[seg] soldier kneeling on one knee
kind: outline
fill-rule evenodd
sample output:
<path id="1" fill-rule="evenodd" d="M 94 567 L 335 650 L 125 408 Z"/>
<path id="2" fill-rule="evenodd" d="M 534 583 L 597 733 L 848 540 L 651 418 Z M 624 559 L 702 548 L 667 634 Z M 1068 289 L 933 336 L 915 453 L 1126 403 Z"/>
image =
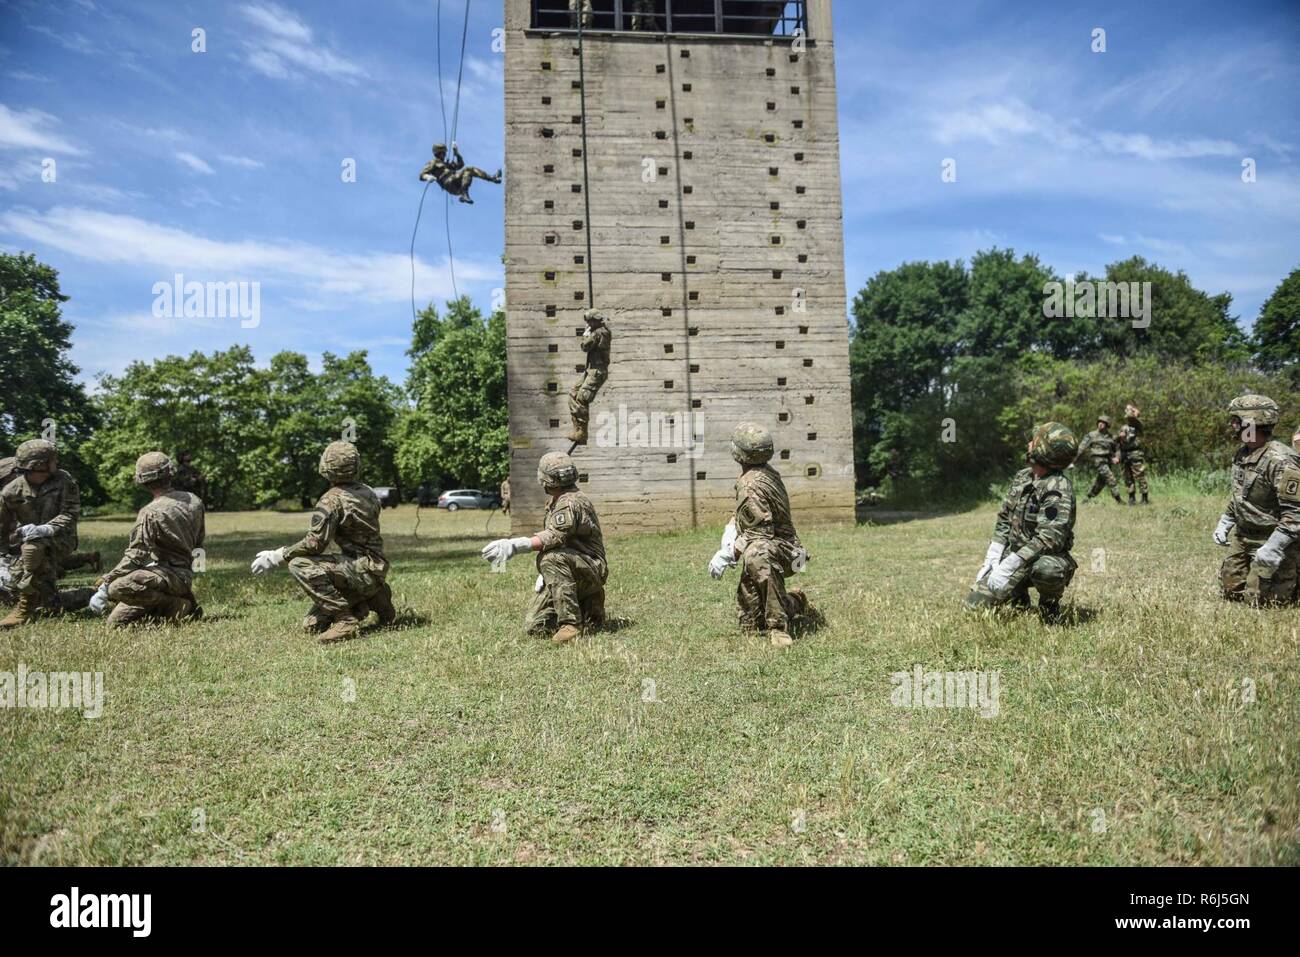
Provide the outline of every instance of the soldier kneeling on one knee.
<path id="1" fill-rule="evenodd" d="M 800 588 L 786 589 L 785 578 L 804 570 L 808 557 L 794 527 L 788 495 L 780 474 L 768 464 L 775 450 L 772 432 L 756 423 L 742 423 L 733 431 L 731 454 L 743 471 L 736 484 L 737 511 L 725 529 L 720 548 L 709 564 L 710 574 L 715 580 L 722 578 L 728 568 L 740 563 L 740 580 L 737 593 L 741 629 L 769 633 L 771 645 L 784 649 L 793 643 L 791 624 L 800 619 L 820 624 L 821 618 Z"/>
<path id="2" fill-rule="evenodd" d="M 371 488 L 359 481 L 360 461 L 358 450 L 349 442 L 333 442 L 323 451 L 317 471 L 332 485 L 316 503 L 307 535 L 295 545 L 260 552 L 252 564 L 252 573 L 261 575 L 288 562 L 291 575 L 314 602 L 302 624 L 306 632 L 320 635 L 320 643 L 340 642 L 359 635 L 361 624 L 373 610 L 383 625 L 392 624 L 396 619 L 391 590 L 385 579 L 389 569 L 380 532 L 380 502 Z M 326 554 L 326 550 L 336 541 L 342 554 Z"/>
<path id="3" fill-rule="evenodd" d="M 1231 498 L 1212 537 L 1216 543 L 1230 549 L 1220 568 L 1220 582 L 1225 598 L 1260 605 L 1286 604 L 1295 600 L 1300 569 L 1300 454 L 1272 436 L 1281 414 L 1277 402 L 1265 396 L 1251 394 L 1233 399 L 1228 408 L 1231 436 L 1242 443 L 1233 458 Z"/>
<path id="4" fill-rule="evenodd" d="M 148 452 L 137 460 L 133 481 L 148 491 L 152 500 L 139 511 L 123 559 L 97 582 L 97 590 L 88 605 L 98 615 L 115 605 L 108 619 L 115 628 L 148 621 L 176 622 L 201 617 L 202 612 L 192 592 L 193 552 L 204 544 L 204 505 L 197 495 L 172 488 L 173 463 L 163 452 Z"/>
<path id="5" fill-rule="evenodd" d="M 605 624 L 605 586 L 608 570 L 601 529 L 594 505 L 577 487 L 578 471 L 569 454 L 551 451 L 540 459 L 537 476 L 539 483 L 551 500 L 546 509 L 543 530 L 532 536 L 497 540 L 484 547 L 481 555 L 499 570 L 515 554 L 538 552 L 536 563 L 539 574 L 526 626 L 530 634 L 543 634 L 555 628 L 552 640 L 555 644 L 566 644 L 581 636 L 585 628 L 599 628 Z"/>
<path id="6" fill-rule="evenodd" d="M 1028 447 L 1029 467 L 1016 474 L 997 517 L 994 536 L 965 605 L 973 609 L 1007 605 L 1030 608 L 1029 588 L 1038 589 L 1040 612 L 1046 621 L 1056 621 L 1060 614 L 1060 599 L 1078 567 L 1071 554 L 1077 502 L 1072 482 L 1064 471 L 1077 457 L 1078 445 L 1073 433 L 1061 423 L 1050 422 L 1036 428 Z"/>

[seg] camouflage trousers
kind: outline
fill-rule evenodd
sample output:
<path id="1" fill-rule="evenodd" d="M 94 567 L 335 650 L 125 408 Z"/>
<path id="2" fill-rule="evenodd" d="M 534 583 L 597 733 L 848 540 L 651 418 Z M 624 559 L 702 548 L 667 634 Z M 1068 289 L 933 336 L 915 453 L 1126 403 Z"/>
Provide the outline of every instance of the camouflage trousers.
<path id="1" fill-rule="evenodd" d="M 1037 591 L 1040 601 L 1055 602 L 1060 600 L 1077 570 L 1077 563 L 1069 553 L 1061 554 L 1046 554 L 1018 569 L 1011 577 L 1006 597 L 998 598 L 989 590 L 985 581 L 978 583 L 967 598 L 967 605 L 971 607 L 991 607 L 1001 605 L 1028 605 L 1030 600 L 1029 592 L 1031 588 Z"/>
<path id="2" fill-rule="evenodd" d="M 1095 497 L 1105 487 L 1109 488 L 1114 495 L 1118 495 L 1119 482 L 1108 462 L 1103 460 L 1094 463 L 1097 474 L 1096 478 L 1088 494 L 1089 498 Z"/>
<path id="3" fill-rule="evenodd" d="M 590 406 L 608 377 L 608 371 L 599 369 L 588 369 L 581 380 L 571 389 L 569 407 L 571 416 L 576 422 L 585 423 L 589 422 Z"/>
<path id="4" fill-rule="evenodd" d="M 1229 551 L 1220 568 L 1219 578 L 1224 598 L 1231 601 L 1245 601 L 1254 606 L 1288 604 L 1297 601 L 1297 582 L 1300 566 L 1300 545 L 1293 545 L 1286 550 L 1284 560 L 1278 568 L 1270 573 L 1264 573 L 1253 561 L 1255 552 L 1267 541 L 1271 533 L 1247 534 L 1238 529 L 1230 540 Z"/>
<path id="5" fill-rule="evenodd" d="M 458 197 L 467 195 L 474 179 L 477 178 L 489 181 L 497 181 L 496 176 L 480 168 L 472 166 L 467 166 L 453 172 L 444 174 L 438 181 L 440 187 L 450 194 Z"/>
<path id="6" fill-rule="evenodd" d="M 1135 488 L 1144 495 L 1148 494 L 1149 486 L 1144 458 L 1135 459 L 1131 458 L 1123 461 L 1123 472 L 1125 485 L 1129 495 L 1135 495 Z"/>
<path id="7" fill-rule="evenodd" d="M 368 559 L 352 559 L 338 554 L 294 558 L 289 563 L 289 572 L 317 608 L 333 618 L 348 612 L 353 606 L 363 603 L 375 595 L 384 583 L 384 576 L 376 572 Z"/>
<path id="8" fill-rule="evenodd" d="M 791 620 L 807 612 L 807 603 L 801 594 L 797 599 L 787 592 L 785 578 L 793 573 L 787 550 L 782 542 L 761 539 L 748 542 L 740 559 L 740 580 L 737 588 L 738 620 L 742 629 L 788 631 Z"/>
<path id="9" fill-rule="evenodd" d="M 57 607 L 59 595 L 57 584 L 63 560 L 73 552 L 73 547 L 56 539 L 38 539 L 22 543 L 17 560 L 11 566 L 12 582 L 10 588 L 17 596 L 26 595 L 35 600 L 40 607 Z"/>
<path id="10" fill-rule="evenodd" d="M 193 599 L 190 581 L 171 569 L 159 565 L 137 569 L 112 581 L 108 587 L 108 599 L 116 604 L 108 619 L 111 626 L 120 627 L 147 621 L 174 620 L 189 609 L 189 602 Z"/>
<path id="11" fill-rule="evenodd" d="M 568 625 L 598 627 L 605 623 L 605 584 L 608 572 L 601 564 L 573 549 L 557 548 L 542 552 L 537 558 L 537 568 L 543 579 L 543 589 L 535 594 L 526 619 L 526 628 L 532 634 Z"/>

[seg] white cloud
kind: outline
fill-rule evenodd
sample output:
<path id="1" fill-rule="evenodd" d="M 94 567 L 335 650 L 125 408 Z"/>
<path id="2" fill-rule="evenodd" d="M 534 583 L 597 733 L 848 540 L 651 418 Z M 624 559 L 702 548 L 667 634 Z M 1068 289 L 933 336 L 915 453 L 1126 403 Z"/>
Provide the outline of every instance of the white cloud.
<path id="1" fill-rule="evenodd" d="M 315 40 L 312 29 L 293 13 L 273 3 L 241 4 L 240 11 L 257 29 L 257 34 L 246 42 L 246 61 L 255 71 L 276 79 L 285 79 L 307 74 L 317 74 L 337 79 L 354 80 L 367 76 L 362 67 Z"/>
<path id="2" fill-rule="evenodd" d="M 174 154 L 177 159 L 196 172 L 206 175 L 212 175 L 215 171 L 208 163 L 199 157 L 187 151 L 178 151 Z"/>
<path id="3" fill-rule="evenodd" d="M 222 163 L 244 169 L 256 169 L 263 168 L 264 164 L 260 161 L 248 157 L 224 154 L 217 157 Z"/>
<path id="4" fill-rule="evenodd" d="M 348 252 L 300 242 L 247 239 L 234 242 L 210 239 L 185 230 L 133 217 L 83 208 L 59 206 L 43 212 L 27 209 L 13 209 L 0 213 L 0 233 L 30 243 L 38 243 L 91 262 L 136 267 L 150 284 L 180 271 L 196 281 L 261 281 L 264 297 L 278 294 L 306 309 L 346 309 L 359 303 L 386 304 L 410 301 L 411 265 L 407 252 Z M 451 297 L 453 290 L 445 261 L 436 268 L 416 258 L 416 301 Z M 501 280 L 499 263 L 456 260 L 456 275 L 462 284 Z"/>
<path id="5" fill-rule="evenodd" d="M 49 128 L 58 123 L 55 117 L 37 110 L 13 110 L 0 102 L 0 149 L 26 149 L 71 155 L 84 155 L 84 151 Z"/>

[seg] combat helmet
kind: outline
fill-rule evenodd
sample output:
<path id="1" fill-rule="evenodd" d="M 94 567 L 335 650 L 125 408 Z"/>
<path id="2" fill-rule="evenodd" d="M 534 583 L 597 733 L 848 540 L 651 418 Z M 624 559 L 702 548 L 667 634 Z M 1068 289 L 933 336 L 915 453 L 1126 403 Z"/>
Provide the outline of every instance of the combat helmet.
<path id="1" fill-rule="evenodd" d="M 1108 428 L 1112 426 L 1112 422 L 1111 417 L 1105 414 L 1101 414 L 1097 416 L 1096 422 L 1105 424 Z"/>
<path id="2" fill-rule="evenodd" d="M 43 439 L 33 439 L 23 443 L 18 447 L 15 458 L 17 468 L 26 471 L 49 471 L 57 455 L 57 450 L 53 443 Z"/>
<path id="3" fill-rule="evenodd" d="M 146 453 L 138 458 L 135 466 L 134 479 L 135 484 L 142 486 L 152 485 L 161 482 L 170 482 L 173 475 L 173 464 L 169 457 L 161 452 L 154 451 Z"/>
<path id="4" fill-rule="evenodd" d="M 1048 422 L 1036 428 L 1030 443 L 1028 456 L 1030 461 L 1052 470 L 1064 469 L 1074 461 L 1078 452 L 1078 442 L 1071 430 L 1060 422 Z"/>
<path id="5" fill-rule="evenodd" d="M 537 480 L 544 490 L 550 488 L 568 488 L 577 484 L 578 476 L 578 470 L 570 456 L 562 452 L 550 452 L 543 455 L 539 461 L 537 472 Z"/>
<path id="6" fill-rule="evenodd" d="M 1277 424 L 1280 418 L 1280 409 L 1277 403 L 1269 397 L 1257 394 L 1246 394 L 1233 399 L 1228 407 L 1228 416 L 1239 418 L 1244 426 L 1265 427 L 1271 428 Z"/>
<path id="7" fill-rule="evenodd" d="M 329 444 L 322 453 L 318 468 L 319 474 L 333 484 L 338 484 L 356 481 L 360 470 L 360 458 L 358 450 L 351 442 L 336 441 Z"/>
<path id="8" fill-rule="evenodd" d="M 606 316 L 598 310 L 594 309 L 589 309 L 584 311 L 583 317 L 586 322 L 596 322 L 603 323 L 607 322 Z"/>
<path id="9" fill-rule="evenodd" d="M 17 469 L 15 457 L 10 456 L 0 459 L 0 485 L 6 483 L 9 478 L 15 474 Z"/>
<path id="10" fill-rule="evenodd" d="M 432 152 L 435 154 L 445 154 L 447 151 L 447 146 L 443 143 L 435 143 L 432 148 Z"/>
<path id="11" fill-rule="evenodd" d="M 774 442 L 771 432 L 761 425 L 751 422 L 743 422 L 735 428 L 731 441 L 731 455 L 736 462 L 742 465 L 757 465 L 765 463 L 771 459 L 774 453 Z"/>

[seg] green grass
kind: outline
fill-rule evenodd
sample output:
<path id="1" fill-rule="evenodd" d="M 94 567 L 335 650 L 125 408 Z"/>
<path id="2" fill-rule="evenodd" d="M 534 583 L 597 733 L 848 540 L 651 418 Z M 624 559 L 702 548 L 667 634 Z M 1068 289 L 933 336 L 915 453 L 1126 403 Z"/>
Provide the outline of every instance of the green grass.
<path id="1" fill-rule="evenodd" d="M 1218 601 L 1213 580 L 1220 553 L 1208 539 L 1223 502 L 1190 490 L 1171 502 L 1157 483 L 1151 509 L 1083 505 L 1075 551 L 1082 567 L 1067 595 L 1079 622 L 1049 629 L 1032 616 L 970 617 L 959 606 L 988 542 L 994 508 L 891 524 L 803 530 L 814 559 L 802 582 L 829 623 L 784 653 L 734 628 L 734 571 L 719 585 L 704 571 L 721 529 L 611 540 L 610 612 L 630 623 L 564 649 L 522 635 L 521 623 L 535 573 L 526 559 L 492 575 L 477 550 L 507 527 L 499 515 L 424 513 L 417 539 L 410 508 L 383 515 L 402 625 L 344 645 L 321 647 L 298 631 L 306 603 L 284 571 L 256 580 L 246 570 L 257 549 L 290 542 L 306 527 L 302 514 L 216 514 L 209 518 L 209 567 L 195 587 L 210 617 L 195 626 L 112 633 L 99 619 L 50 620 L 0 636 L 0 669 L 104 671 L 108 694 L 103 716 L 91 721 L 69 711 L 0 710 L 0 861 L 11 864 L 767 863 L 966 864 L 1298 864 L 1297 609 L 1261 613 Z M 919 663 L 928 669 L 1000 671 L 1000 716 L 988 720 L 963 710 L 894 708 L 889 675 Z M 84 522 L 83 544 L 119 555 L 129 522 Z M 1091 569 L 1095 548 L 1105 548 L 1105 573 Z M 653 681 L 658 702 L 642 701 L 646 680 Z M 1242 701 L 1245 680 L 1255 683 L 1255 702 Z"/>

